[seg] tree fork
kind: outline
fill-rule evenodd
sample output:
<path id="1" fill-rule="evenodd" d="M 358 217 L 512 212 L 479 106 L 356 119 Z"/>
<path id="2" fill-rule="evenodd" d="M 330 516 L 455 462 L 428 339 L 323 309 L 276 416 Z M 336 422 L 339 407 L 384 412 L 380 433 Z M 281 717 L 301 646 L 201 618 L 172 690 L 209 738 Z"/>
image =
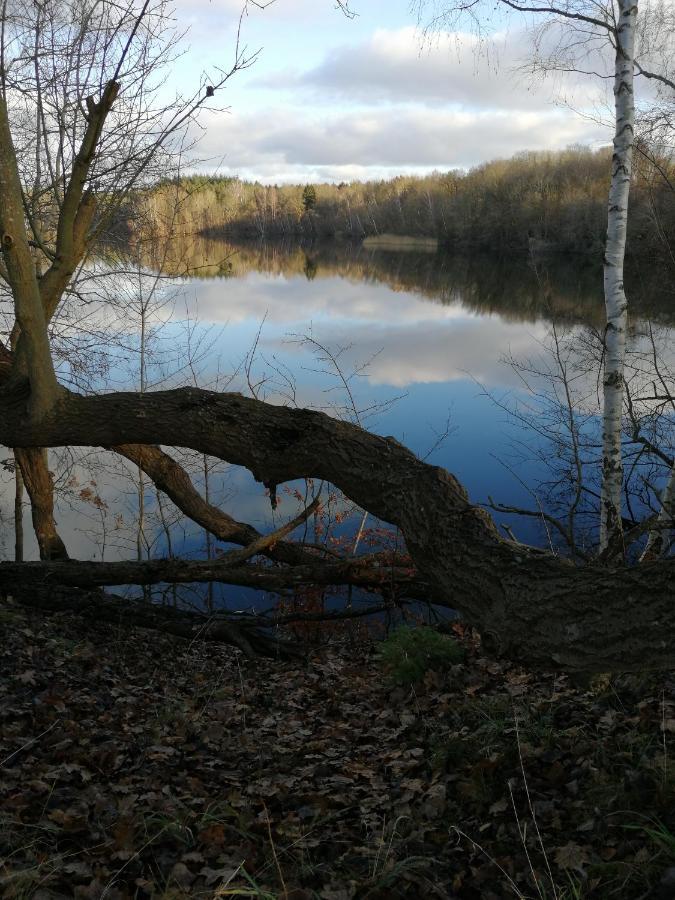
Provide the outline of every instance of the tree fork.
<path id="1" fill-rule="evenodd" d="M 188 474 L 182 466 L 157 446 L 134 444 L 121 444 L 108 448 L 132 462 L 148 475 L 158 489 L 165 493 L 180 510 L 197 524 L 203 527 L 219 540 L 246 546 L 258 540 L 262 535 L 249 524 L 239 522 L 217 507 L 207 502 L 195 488 Z M 263 555 L 277 561 L 293 565 L 317 563 L 317 555 L 298 544 L 280 540 L 262 551 Z"/>
<path id="2" fill-rule="evenodd" d="M 5 98 L 0 95 L 0 247 L 8 280 L 11 286 L 17 322 L 23 335 L 23 342 L 12 367 L 19 375 L 29 376 L 31 388 L 29 413 L 39 420 L 52 407 L 59 391 L 51 355 L 47 326 L 34 263 L 28 240 L 22 200 L 22 191 Z"/>

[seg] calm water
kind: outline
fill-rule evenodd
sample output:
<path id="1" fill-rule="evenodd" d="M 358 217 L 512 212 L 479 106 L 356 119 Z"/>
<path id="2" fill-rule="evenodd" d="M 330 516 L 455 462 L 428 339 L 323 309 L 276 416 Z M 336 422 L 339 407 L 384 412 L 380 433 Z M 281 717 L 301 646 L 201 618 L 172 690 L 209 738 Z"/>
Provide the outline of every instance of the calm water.
<path id="1" fill-rule="evenodd" d="M 457 258 L 432 252 L 368 250 L 352 246 L 236 246 L 215 241 L 190 241 L 161 263 L 168 277 L 157 284 L 146 318 L 148 386 L 197 382 L 247 392 L 251 384 L 261 397 L 275 403 L 310 405 L 362 423 L 378 433 L 391 435 L 458 476 L 476 503 L 492 497 L 504 503 L 532 507 L 536 502 L 527 487 L 545 474 L 540 464 L 524 457 L 542 441 L 520 430 L 486 393 L 500 399 L 517 397 L 522 386 L 515 372 L 501 361 L 507 352 L 520 359 L 540 355 L 554 318 L 560 327 L 603 326 L 602 271 L 577 260 L 530 264 L 526 261 Z M 85 558 L 136 556 L 138 491 L 132 479 L 123 479 L 112 457 L 99 453 L 93 476 L 80 463 L 60 480 L 66 495 L 59 502 L 59 524 L 73 553 Z M 273 515 L 263 489 L 244 472 L 219 465 L 209 479 L 210 496 L 237 517 L 265 528 L 278 524 L 298 508 L 287 499 Z M 204 537 L 174 520 L 169 503 L 159 510 L 155 494 L 144 486 L 147 521 L 144 552 L 163 556 L 169 533 L 172 552 L 199 555 L 204 549 Z M 128 309 L 123 324 L 125 351 L 114 354 L 111 376 L 115 384 L 139 385 L 140 307 L 137 320 Z M 638 270 L 631 281 L 633 307 L 640 317 L 667 321 L 670 301 Z M 540 543 L 546 537 L 536 521 L 509 520 L 519 538 Z M 88 502 L 83 513 L 79 494 L 90 487 L 105 505 Z M 203 460 L 191 458 L 195 481 L 203 486 Z M 5 517 L 11 509 L 8 483 L 1 504 Z M 229 590 L 228 596 L 237 603 L 247 592 Z M 5 557 L 11 551 L 11 535 L 5 527 Z M 55 458 L 53 467 L 60 472 L 64 464 Z M 154 261 L 144 260 L 146 273 Z"/>

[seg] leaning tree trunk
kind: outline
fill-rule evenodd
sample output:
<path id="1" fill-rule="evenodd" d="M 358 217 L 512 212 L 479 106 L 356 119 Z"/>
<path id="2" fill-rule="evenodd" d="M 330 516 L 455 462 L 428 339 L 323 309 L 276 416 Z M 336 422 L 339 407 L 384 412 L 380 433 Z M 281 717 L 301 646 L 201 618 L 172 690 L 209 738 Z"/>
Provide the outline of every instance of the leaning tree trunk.
<path id="1" fill-rule="evenodd" d="M 273 406 L 235 394 L 219 394 L 192 388 L 146 394 L 112 394 L 90 397 L 64 393 L 51 415 L 36 424 L 25 418 L 25 402 L 0 394 L 0 441 L 10 445 L 41 446 L 176 443 L 248 468 L 258 480 L 269 486 L 308 476 L 332 482 L 357 504 L 383 520 L 399 526 L 415 564 L 436 602 L 457 609 L 502 651 L 529 664 L 570 669 L 605 671 L 672 667 L 675 647 L 675 622 L 672 616 L 672 587 L 675 577 L 675 558 L 634 567 L 594 564 L 579 568 L 544 551 L 503 540 L 487 513 L 471 505 L 462 486 L 446 470 L 423 463 L 394 439 L 379 437 L 318 412 Z M 7 565 L 0 565 L 0 587 L 4 576 Z M 160 562 L 156 580 L 163 576 Z"/>
<path id="2" fill-rule="evenodd" d="M 606 327 L 604 343 L 604 377 L 603 448 L 600 535 L 600 550 L 606 550 L 610 546 L 619 548 L 622 529 L 621 503 L 623 476 L 621 430 L 624 389 L 624 368 L 627 322 L 627 301 L 624 289 L 624 266 L 635 117 L 633 83 L 635 34 L 637 14 L 637 0 L 618 0 L 619 18 L 617 25 L 614 86 L 615 108 L 615 134 L 613 144 L 612 173 L 608 202 L 608 224 L 604 262 L 604 286 L 606 310 Z"/>
<path id="3" fill-rule="evenodd" d="M 15 456 L 30 500 L 32 523 L 38 544 L 41 561 L 68 559 L 67 550 L 57 530 L 54 515 L 54 484 L 52 475 L 49 469 L 47 451 L 43 448 L 15 448 Z"/>
<path id="4" fill-rule="evenodd" d="M 17 323 L 23 337 L 18 346 L 13 369 L 17 373 L 28 377 L 30 384 L 30 415 L 37 419 L 51 408 L 59 390 L 52 359 L 46 324 L 47 320 L 25 224 L 21 182 L 7 114 L 6 99 L 0 94 L 0 239 L 6 279 L 11 286 Z"/>

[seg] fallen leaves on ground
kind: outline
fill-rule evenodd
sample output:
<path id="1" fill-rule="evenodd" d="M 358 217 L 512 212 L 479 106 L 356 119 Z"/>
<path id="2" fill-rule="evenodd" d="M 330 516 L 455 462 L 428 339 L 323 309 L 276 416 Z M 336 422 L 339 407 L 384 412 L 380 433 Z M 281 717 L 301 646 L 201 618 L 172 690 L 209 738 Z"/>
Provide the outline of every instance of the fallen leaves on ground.
<path id="1" fill-rule="evenodd" d="M 335 900 L 391 898 L 604 898 L 673 897 L 675 863 L 674 762 L 668 756 L 675 718 L 675 690 L 668 676 L 617 678 L 595 691 L 576 689 L 563 675 L 537 675 L 481 655 L 479 641 L 466 632 L 467 661 L 442 674 L 431 673 L 415 688 L 393 687 L 368 647 L 334 648 L 315 654 L 304 667 L 266 660 L 247 661 L 231 648 L 185 642 L 139 629 L 109 628 L 69 614 L 46 617 L 4 604 L 0 609 L 2 635 L 0 697 L 0 895 L 9 898 L 121 900 L 125 898 L 242 897 Z"/>

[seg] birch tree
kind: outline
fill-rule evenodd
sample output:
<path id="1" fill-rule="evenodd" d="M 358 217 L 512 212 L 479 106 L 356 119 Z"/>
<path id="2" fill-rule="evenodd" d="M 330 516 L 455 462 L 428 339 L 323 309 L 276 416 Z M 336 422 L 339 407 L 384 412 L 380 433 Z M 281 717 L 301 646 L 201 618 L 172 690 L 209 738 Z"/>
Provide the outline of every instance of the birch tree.
<path id="1" fill-rule="evenodd" d="M 624 287 L 624 265 L 636 119 L 635 76 L 654 81 L 666 92 L 675 92 L 675 83 L 670 76 L 667 52 L 672 47 L 673 15 L 660 7 L 644 5 L 648 12 L 644 25 L 638 17 L 638 0 L 603 0 L 599 2 L 584 0 L 526 0 L 498 0 L 497 4 L 431 2 L 420 0 L 415 4 L 421 18 L 430 14 L 426 28 L 432 30 L 460 25 L 468 19 L 481 33 L 489 29 L 491 16 L 495 9 L 505 14 L 515 13 L 525 17 L 534 38 L 533 57 L 528 66 L 534 73 L 575 70 L 599 77 L 604 77 L 603 65 L 611 58 L 614 104 L 611 176 L 607 205 L 607 231 L 603 261 L 606 322 L 604 337 L 602 483 L 600 504 L 599 543 L 600 552 L 610 556 L 624 552 L 622 518 L 623 461 L 622 456 L 622 417 L 625 389 L 624 370 L 629 306 Z M 650 69 L 655 57 L 664 65 L 660 71 Z M 644 59 L 638 54 L 642 47 Z"/>
<path id="2" fill-rule="evenodd" d="M 628 305 L 624 289 L 624 266 L 635 122 L 634 77 L 635 55 L 635 34 L 637 19 L 637 3 L 632 0 L 617 0 L 614 26 L 615 58 L 614 86 L 615 118 L 614 149 L 608 203 L 608 223 L 604 262 L 604 289 L 606 313 L 604 375 L 603 449 L 602 464 L 603 472 L 600 517 L 600 550 L 606 550 L 610 542 L 620 540 L 622 528 L 621 506 L 622 502 L 623 470 L 621 441 L 624 388 L 624 370 Z"/>

